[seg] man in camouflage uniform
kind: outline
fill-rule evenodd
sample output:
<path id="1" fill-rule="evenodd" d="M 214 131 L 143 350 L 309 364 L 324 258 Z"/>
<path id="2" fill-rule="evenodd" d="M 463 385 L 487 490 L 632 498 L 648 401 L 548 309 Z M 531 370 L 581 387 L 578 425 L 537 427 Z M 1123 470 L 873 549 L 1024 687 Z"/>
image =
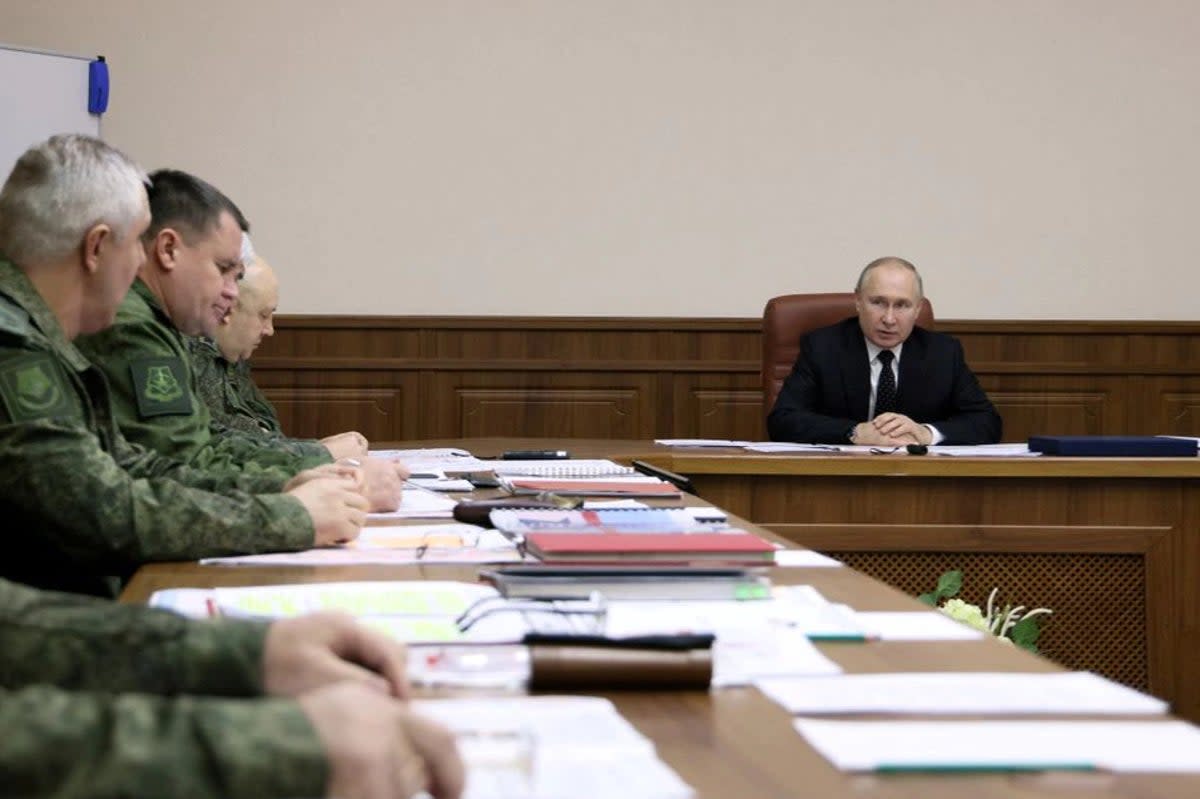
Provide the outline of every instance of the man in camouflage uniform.
<path id="1" fill-rule="evenodd" d="M 126 438 L 197 468 L 220 474 L 242 472 L 275 477 L 279 486 L 300 470 L 332 460 L 331 451 L 310 459 L 232 431 L 213 438 L 208 410 L 196 397 L 184 335 L 211 334 L 228 313 L 238 293 L 237 281 L 241 274 L 241 237 L 245 219 L 235 205 L 217 189 L 193 176 L 173 170 L 160 170 L 150 177 L 149 198 L 152 222 L 142 238 L 146 254 L 135 282 L 119 307 L 114 324 L 76 342 L 84 355 L 104 373 L 113 391 L 113 412 Z M 400 465 L 366 458 L 365 439 L 357 438 L 363 446 L 345 453 L 362 463 L 371 510 L 394 511 L 400 501 L 402 473 Z"/>
<path id="2" fill-rule="evenodd" d="M 460 796 L 464 775 L 450 732 L 408 710 L 400 700 L 407 694 L 403 647 L 339 614 L 318 614 L 265 625 L 245 622 L 195 622 L 170 613 L 63 594 L 40 592 L 0 580 L 0 788 L 7 797 L 196 797 L 264 799 L 271 797 L 407 797 L 424 788 L 448 799 Z"/>
<path id="3" fill-rule="evenodd" d="M 274 335 L 273 317 L 278 305 L 278 281 L 271 266 L 253 251 L 249 235 L 243 234 L 242 254 L 245 271 L 239 285 L 238 296 L 230 313 L 216 330 L 213 339 L 203 336 L 189 337 L 188 346 L 199 399 L 208 408 L 214 427 L 236 430 L 255 438 L 268 439 L 295 451 L 304 452 L 321 446 L 320 442 L 289 439 L 284 435 L 275 408 L 253 382 L 248 359 L 265 336 Z"/>
<path id="4" fill-rule="evenodd" d="M 245 473 L 215 474 L 193 468 L 126 441 L 115 421 L 106 379 L 71 343 L 75 336 L 109 326 L 145 255 L 138 237 L 150 222 L 142 171 L 122 154 L 95 139 L 62 135 L 31 149 L 20 158 L 0 191 L 0 511 L 10 532 L 0 575 L 43 586 L 104 593 L 113 590 L 105 575 L 126 575 L 146 561 L 195 559 L 215 555 L 302 549 L 354 538 L 364 522 L 367 505 L 360 486 L 326 467 L 299 475 L 279 495 L 279 478 Z"/>

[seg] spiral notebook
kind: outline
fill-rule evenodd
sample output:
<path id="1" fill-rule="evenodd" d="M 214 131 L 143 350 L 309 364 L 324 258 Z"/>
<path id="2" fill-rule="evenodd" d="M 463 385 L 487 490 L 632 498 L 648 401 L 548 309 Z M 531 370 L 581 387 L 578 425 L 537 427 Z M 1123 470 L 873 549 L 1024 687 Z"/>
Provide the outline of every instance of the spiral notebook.
<path id="1" fill-rule="evenodd" d="M 573 460 L 482 461 L 483 469 L 490 470 L 498 476 L 509 477 L 527 477 L 568 478 L 572 477 L 593 478 L 631 475 L 635 473 L 635 469 L 604 459 L 585 459 Z"/>

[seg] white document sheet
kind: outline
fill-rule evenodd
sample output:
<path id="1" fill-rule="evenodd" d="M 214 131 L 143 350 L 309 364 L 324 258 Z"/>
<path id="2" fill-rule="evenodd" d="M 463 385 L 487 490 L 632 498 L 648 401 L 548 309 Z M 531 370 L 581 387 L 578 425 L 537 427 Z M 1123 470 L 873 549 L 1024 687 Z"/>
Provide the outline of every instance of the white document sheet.
<path id="1" fill-rule="evenodd" d="M 1094 768 L 1122 772 L 1200 773 L 1200 729 L 1183 721 L 850 721 L 801 719 L 794 721 L 795 728 L 819 752 L 842 771 L 942 771 Z"/>
<path id="2" fill-rule="evenodd" d="M 479 460 L 465 450 L 453 448 L 428 448 L 422 449 L 375 450 L 368 453 L 372 456 L 388 460 L 397 460 L 405 464 L 412 473 L 432 473 L 450 471 L 455 472 L 482 471 L 486 469 Z"/>
<path id="3" fill-rule="evenodd" d="M 436 563 L 509 563 L 523 560 L 514 542 L 499 532 L 464 524 L 435 524 L 431 525 L 375 526 L 363 528 L 359 538 L 342 546 L 312 549 L 294 553 L 274 553 L 201 559 L 201 563 L 207 565 L 291 565 L 295 566 Z"/>
<path id="4" fill-rule="evenodd" d="M 806 452 L 838 452 L 855 449 L 852 445 L 831 445 L 785 442 L 759 442 L 747 444 L 744 448 L 748 451 L 768 454 L 773 453 Z M 863 447 L 864 452 L 870 448 Z"/>
<path id="5" fill-rule="evenodd" d="M 843 563 L 835 559 L 813 550 L 803 549 L 780 549 L 775 554 L 775 565 L 783 567 L 806 567 L 827 568 L 844 567 Z"/>
<path id="6" fill-rule="evenodd" d="M 861 630 L 852 624 L 852 615 L 826 602 L 815 592 L 818 601 L 800 602 L 776 599 L 735 601 L 609 601 L 605 622 L 605 634 L 614 637 L 662 634 L 712 633 L 716 636 L 713 652 L 714 664 L 712 686 L 716 688 L 751 684 L 757 678 L 778 675 L 827 675 L 841 673 L 841 668 L 813 645 L 812 640 L 862 640 Z"/>
<path id="7" fill-rule="evenodd" d="M 480 584 L 450 581 L 415 581 L 322 582 L 240 587 L 220 587 L 212 589 L 220 610 L 226 614 L 270 619 L 291 617 L 319 610 L 341 610 L 356 616 L 382 616 L 389 615 L 455 617 L 478 600 L 499 596 L 493 588 Z"/>
<path id="8" fill-rule="evenodd" d="M 916 611 L 912 612 L 892 611 L 866 612 L 856 611 L 855 615 L 862 626 L 873 637 L 885 641 L 941 641 L 978 640 L 984 637 L 984 633 L 955 620 L 938 611 Z"/>
<path id="9" fill-rule="evenodd" d="M 718 636 L 713 648 L 713 673 L 710 686 L 717 688 L 752 685 L 756 680 L 775 676 L 802 677 L 841 674 L 841 667 L 822 653 L 807 637 L 793 632 L 784 633 L 751 626 L 738 633 L 727 633 Z"/>
<path id="10" fill-rule="evenodd" d="M 472 642 L 519 642 L 527 628 L 522 613 L 492 613 L 464 632 L 455 621 L 465 610 L 480 601 L 499 597 L 495 590 L 485 585 L 448 581 L 387 581 L 296 584 L 213 589 L 213 598 L 221 614 L 232 617 L 266 619 L 285 618 L 319 610 L 340 610 L 355 616 L 360 622 L 407 642 L 437 643 Z"/>
<path id="11" fill-rule="evenodd" d="M 368 514 L 368 520 L 407 519 L 424 519 L 453 518 L 453 510 L 458 501 L 429 490 L 413 487 L 405 487 L 403 491 L 401 504 L 397 511 Z"/>
<path id="12" fill-rule="evenodd" d="M 608 635 L 618 637 L 642 635 L 707 633 L 742 636 L 747 628 L 761 627 L 764 635 L 779 635 L 790 631 L 817 641 L 826 640 L 844 641 L 865 640 L 868 636 L 851 610 L 845 606 L 828 603 L 815 590 L 809 594 L 786 590 L 808 587 L 777 586 L 772 590 L 776 598 L 751 600 L 642 601 L 626 600 L 609 602 L 605 628 Z"/>
<path id="13" fill-rule="evenodd" d="M 424 700 L 413 702 L 414 709 L 443 723 L 455 733 L 467 770 L 466 799 L 689 799 L 695 792 L 657 757 L 653 743 L 626 721 L 608 700 L 590 697 L 547 696 L 543 697 L 490 697 L 477 699 Z"/>
<path id="14" fill-rule="evenodd" d="M 708 439 L 656 439 L 654 443 L 664 446 L 686 448 L 739 448 L 749 446 L 752 442 L 747 441 Z"/>
<path id="15" fill-rule="evenodd" d="M 433 491 L 467 493 L 474 490 L 474 486 L 468 481 L 464 479 L 452 479 L 443 477 L 411 477 L 406 481 L 409 486 Z"/>
<path id="16" fill-rule="evenodd" d="M 840 713 L 961 715 L 982 714 L 1121 714 L 1154 715 L 1166 713 L 1166 702 L 1088 672 L 1048 673 L 947 673 L 846 674 L 829 677 L 764 679 L 755 683 L 765 694 L 792 714 L 829 714 Z"/>

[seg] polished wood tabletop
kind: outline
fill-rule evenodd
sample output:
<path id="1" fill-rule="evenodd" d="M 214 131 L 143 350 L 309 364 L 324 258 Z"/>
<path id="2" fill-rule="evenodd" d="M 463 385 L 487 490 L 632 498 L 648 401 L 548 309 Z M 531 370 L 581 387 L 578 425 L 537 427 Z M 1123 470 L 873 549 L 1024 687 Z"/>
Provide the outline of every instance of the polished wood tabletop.
<path id="1" fill-rule="evenodd" d="M 1132 799 L 1200 797 L 1200 775 L 1130 775 L 1062 773 L 947 775 L 856 775 L 837 772 L 792 729 L 788 715 L 751 687 L 701 691 L 614 692 L 608 694 L 624 716 L 655 742 L 659 755 L 706 799 L 824 797 L 941 798 L 998 799 L 1012 797 L 1125 797 Z M 380 579 L 476 579 L 477 566 L 431 564 L 395 566 L 306 567 L 203 566 L 193 563 L 165 563 L 143 566 L 120 597 L 127 602 L 146 602 L 155 590 L 174 587 L 202 587 Z M 820 645 L 822 651 L 851 673 L 914 671 L 1060 671 L 1053 663 L 992 639 L 975 641 L 927 643 L 883 642 Z M 864 610 L 923 610 L 917 600 L 849 568 L 772 568 L 771 577 L 778 584 L 803 583 L 813 585 L 827 598 Z M 688 457 L 646 442 L 553 442 L 544 443 L 569 450 L 577 457 L 649 458 L 674 471 L 697 473 Z M 526 439 L 473 441 L 411 442 L 397 446 L 463 446 L 482 456 L 510 449 L 543 447 Z M 746 526 L 778 541 L 784 540 L 747 522 Z M 940 459 L 920 468 L 944 468 Z"/>

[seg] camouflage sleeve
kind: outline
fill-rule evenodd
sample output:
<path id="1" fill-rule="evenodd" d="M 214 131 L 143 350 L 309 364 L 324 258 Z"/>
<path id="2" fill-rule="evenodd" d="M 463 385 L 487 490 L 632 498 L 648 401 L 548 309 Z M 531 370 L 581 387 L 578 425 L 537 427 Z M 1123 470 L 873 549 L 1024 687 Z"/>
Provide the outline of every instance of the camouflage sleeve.
<path id="1" fill-rule="evenodd" d="M 267 624 L 226 620 L 218 622 L 191 620 L 169 612 L 66 593 L 38 590 L 0 579 L 0 687 L 13 689 L 39 683 L 75 690 L 167 694 L 188 693 L 231 696 L 256 696 L 262 693 L 262 666 Z"/>
<path id="2" fill-rule="evenodd" d="M 318 440 L 294 439 L 278 434 L 267 432 L 255 424 L 250 417 L 227 413 L 223 415 L 214 414 L 212 426 L 214 435 L 219 436 L 231 432 L 237 432 L 268 443 L 272 446 L 307 460 L 320 461 L 330 457 L 328 448 Z M 252 430 L 247 426 L 253 426 Z"/>
<path id="3" fill-rule="evenodd" d="M 328 457 L 328 449 L 318 441 L 314 440 L 295 439 L 285 437 L 276 439 L 276 445 L 294 452 L 299 456 L 307 458 Z"/>
<path id="4" fill-rule="evenodd" d="M 283 431 L 275 407 L 264 394 L 253 379 L 248 363 L 242 363 L 234 374 L 236 392 L 243 403 L 276 433 L 282 435 Z"/>
<path id="5" fill-rule="evenodd" d="M 212 419 L 211 429 L 215 436 L 228 431 L 239 431 L 265 440 L 274 437 L 275 434 L 263 428 L 255 417 L 240 413 L 224 404 L 214 405 L 205 397 L 205 402 L 209 404 L 209 408 Z"/>
<path id="6" fill-rule="evenodd" d="M 5 796 L 78 798 L 183 796 L 207 799 L 323 796 L 328 778 L 328 765 L 315 731 L 295 701 L 276 699 L 238 700 L 181 697 L 173 698 L 136 694 L 74 693 L 50 686 L 34 686 L 15 692 L 0 691 L 0 768 Z"/>
<path id="7" fill-rule="evenodd" d="M 207 471 L 190 466 L 128 441 L 119 435 L 113 443 L 111 454 L 120 467 L 135 477 L 167 477 L 187 486 L 217 493 L 226 493 L 238 491 L 254 494 L 276 494 L 283 487 L 277 474 L 264 472 L 253 469 L 220 471 Z"/>
<path id="8" fill-rule="evenodd" d="M 258 418 L 242 411 L 233 385 L 235 368 L 225 361 L 214 343 L 201 337 L 189 337 L 187 342 L 198 398 L 208 409 L 211 419 L 210 428 L 214 434 L 220 434 L 228 430 L 237 430 L 263 438 L 272 437 L 271 431 L 265 429 Z"/>
<path id="9" fill-rule="evenodd" d="M 166 477 L 138 477 L 124 470 L 100 445 L 99 439 L 79 419 L 51 418 L 12 424 L 0 423 L 0 490 L 10 525 L 23 532 L 7 541 L 14 570 L 23 567 L 22 555 L 47 554 L 64 569 L 106 574 L 120 573 L 147 561 L 188 560 L 217 555 L 295 550 L 313 546 L 314 530 L 309 515 L 295 498 L 278 494 L 254 496 L 239 492 L 224 495 L 198 490 Z"/>
<path id="10" fill-rule="evenodd" d="M 198 400 L 207 409 L 210 419 L 210 431 L 215 439 L 246 437 L 257 447 L 268 447 L 298 458 L 305 468 L 327 462 L 331 459 L 328 449 L 318 441 L 290 438 L 284 435 L 273 406 L 257 388 L 246 363 L 230 364 L 223 359 L 215 343 L 201 337 L 189 337 L 185 339 Z"/>
<path id="11" fill-rule="evenodd" d="M 302 454 L 293 451 L 284 443 L 285 439 L 264 438 L 243 432 L 226 429 L 219 435 L 211 437 L 209 442 L 198 455 L 195 462 L 205 468 L 213 468 L 208 464 L 225 461 L 245 464 L 247 468 L 268 469 L 277 470 L 290 476 L 309 468 L 332 462 L 332 456 L 325 447 Z"/>

